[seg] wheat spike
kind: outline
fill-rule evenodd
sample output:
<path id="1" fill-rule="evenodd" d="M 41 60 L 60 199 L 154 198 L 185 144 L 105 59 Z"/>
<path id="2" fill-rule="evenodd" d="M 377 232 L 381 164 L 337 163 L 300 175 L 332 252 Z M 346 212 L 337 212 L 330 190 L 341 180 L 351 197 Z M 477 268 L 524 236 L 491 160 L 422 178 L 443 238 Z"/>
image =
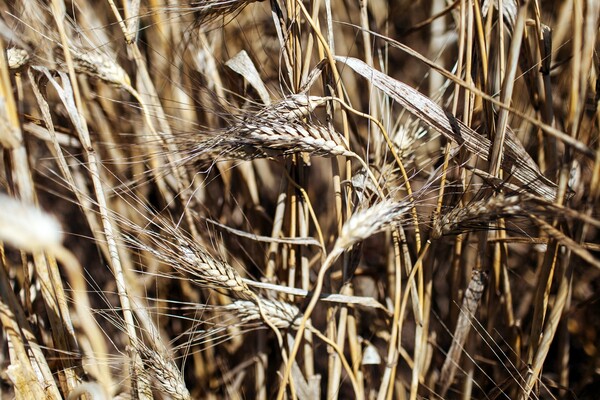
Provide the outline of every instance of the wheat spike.
<path id="1" fill-rule="evenodd" d="M 70 51 L 73 57 L 73 63 L 76 71 L 102 80 L 103 81 L 119 86 L 125 86 L 129 87 L 131 82 L 129 77 L 125 70 L 121 67 L 111 58 L 97 51 L 93 50 L 86 51 L 71 47 Z M 62 54 L 62 50 L 57 50 L 56 53 L 59 58 Z"/>
<path id="2" fill-rule="evenodd" d="M 305 152 L 324 157 L 343 156 L 355 157 L 345 140 L 340 134 L 310 118 L 309 114 L 316 108 L 324 104 L 329 98 L 296 94 L 282 99 L 257 111 L 245 113 L 235 116 L 232 126 L 224 131 L 211 133 L 204 139 L 199 140 L 197 135 L 191 136 L 182 144 L 182 148 L 189 147 L 192 159 L 220 158 L 249 159 L 270 157 Z M 309 116 L 307 121 L 302 120 Z"/>
<path id="3" fill-rule="evenodd" d="M 192 275 L 198 283 L 210 285 L 227 289 L 232 292 L 234 296 L 242 298 L 253 298 L 253 292 L 243 281 L 240 275 L 232 266 L 225 262 L 216 259 L 199 246 L 190 247 L 181 243 L 179 248 L 182 254 L 181 260 L 185 260 L 188 265 L 183 267 L 179 265 L 175 268 L 183 270 Z"/>
<path id="4" fill-rule="evenodd" d="M 303 123 L 296 121 L 267 120 L 241 125 L 236 136 L 232 138 L 232 146 L 247 149 L 251 155 L 272 152 L 280 152 L 285 154 L 301 152 L 307 152 L 323 156 L 352 155 L 342 137 L 326 127 L 312 123 Z"/>
<path id="5" fill-rule="evenodd" d="M 400 223 L 402 219 L 410 210 L 410 202 L 398 202 L 390 200 L 386 200 L 371 206 L 355 213 L 349 218 L 343 226 L 341 233 L 336 242 L 335 247 L 338 248 L 347 249 L 353 245 L 389 227 Z"/>
<path id="6" fill-rule="evenodd" d="M 153 387 L 175 400 L 189 400 L 191 397 L 180 371 L 171 359 L 158 353 L 144 345 L 138 345 L 138 351 L 143 359 L 145 367 L 144 372 L 148 376 L 142 377 Z"/>
<path id="7" fill-rule="evenodd" d="M 126 241 L 135 247 L 149 252 L 166 264 L 172 267 L 184 276 L 192 279 L 194 283 L 217 289 L 224 289 L 232 296 L 243 299 L 253 298 L 253 292 L 243 281 L 238 272 L 230 264 L 215 258 L 199 244 L 187 239 L 184 235 L 162 223 L 160 233 L 145 231 L 138 227 L 149 239 L 151 244 L 147 246 L 138 239 L 129 236 L 125 237 Z"/>
<path id="8" fill-rule="evenodd" d="M 482 200 L 472 202 L 463 207 L 458 207 L 434 221 L 432 235 L 433 238 L 438 238 L 444 235 L 454 234 L 459 233 L 467 227 L 479 224 L 485 224 L 502 217 L 518 214 L 523 211 L 522 200 L 521 196 L 515 195 L 507 197 L 499 193 L 498 195 Z"/>
<path id="9" fill-rule="evenodd" d="M 335 132 L 319 124 L 281 119 L 263 118 L 238 125 L 221 136 L 207 140 L 195 146 L 195 153 L 202 155 L 208 154 L 212 156 L 245 159 L 263 158 L 305 152 L 325 157 L 342 156 L 354 156 L 341 136 Z"/>
<path id="10" fill-rule="evenodd" d="M 259 299 L 266 317 L 278 328 L 284 329 L 292 327 L 296 327 L 302 315 L 297 307 L 287 303 L 275 300 L 271 300 L 260 297 Z M 225 309 L 235 312 L 243 322 L 257 321 L 262 319 L 259 308 L 255 301 L 237 300 L 226 306 Z"/>
<path id="11" fill-rule="evenodd" d="M 9 243 L 15 247 L 28 251 L 34 251 L 52 249 L 59 247 L 62 241 L 62 229 L 58 221 L 52 216 L 44 212 L 35 206 L 21 202 L 4 194 L 0 194 L 0 240 Z"/>

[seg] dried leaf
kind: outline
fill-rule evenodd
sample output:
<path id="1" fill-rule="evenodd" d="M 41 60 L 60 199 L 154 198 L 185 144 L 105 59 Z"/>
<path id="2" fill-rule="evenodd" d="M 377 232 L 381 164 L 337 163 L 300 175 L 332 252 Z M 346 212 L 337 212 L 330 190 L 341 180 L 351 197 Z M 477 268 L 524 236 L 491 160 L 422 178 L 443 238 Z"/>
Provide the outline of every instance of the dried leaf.
<path id="1" fill-rule="evenodd" d="M 228 67 L 245 78 L 248 83 L 257 91 L 261 99 L 265 105 L 269 105 L 271 102 L 269 94 L 253 62 L 250 58 L 245 50 L 242 50 L 232 58 L 225 63 Z"/>
<path id="2" fill-rule="evenodd" d="M 491 146 L 490 140 L 482 136 L 447 112 L 427 97 L 411 87 L 369 66 L 361 60 L 354 58 L 337 56 L 336 60 L 344 63 L 399 103 L 408 111 L 431 128 L 443 134 L 446 138 L 459 145 L 463 146 L 470 152 L 485 160 L 488 159 Z M 556 197 L 556 185 L 545 177 L 541 172 L 535 162 L 529 155 L 511 130 L 507 127 L 505 147 L 502 163 L 503 168 L 507 174 L 512 176 L 524 185 L 524 189 L 537 194 L 551 201 Z"/>

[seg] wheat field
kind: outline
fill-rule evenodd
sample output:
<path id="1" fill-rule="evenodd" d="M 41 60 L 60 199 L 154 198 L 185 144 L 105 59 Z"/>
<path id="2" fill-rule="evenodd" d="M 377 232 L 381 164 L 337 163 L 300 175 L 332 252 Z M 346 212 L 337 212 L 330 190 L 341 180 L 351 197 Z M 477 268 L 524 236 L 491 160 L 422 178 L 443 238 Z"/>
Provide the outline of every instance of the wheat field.
<path id="1" fill-rule="evenodd" d="M 2 399 L 596 399 L 600 388 L 600 93 L 598 41 L 600 2 L 593 0 L 309 0 L 0 0 L 0 228 L 0 387 Z"/>

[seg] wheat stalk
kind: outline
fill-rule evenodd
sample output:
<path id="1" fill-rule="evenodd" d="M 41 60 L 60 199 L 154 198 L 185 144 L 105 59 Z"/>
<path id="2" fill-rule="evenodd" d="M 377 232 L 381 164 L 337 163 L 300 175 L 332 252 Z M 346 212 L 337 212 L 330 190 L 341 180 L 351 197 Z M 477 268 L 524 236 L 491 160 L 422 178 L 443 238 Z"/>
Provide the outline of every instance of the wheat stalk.
<path id="1" fill-rule="evenodd" d="M 593 386 L 580 377 L 597 361 L 593 351 L 599 330 L 593 300 L 597 280 L 598 214 L 600 194 L 599 101 L 594 55 L 600 3 L 596 1 L 428 1 L 418 8 L 384 2 L 320 2 L 227 0 L 109 1 L 0 1 L 0 144 L 4 159 L 0 174 L 0 213 L 0 317 L 9 345 L 3 349 L 7 376 L 13 386 L 5 395 L 20 398 L 58 398 L 131 396 L 140 398 L 249 397 L 265 400 L 279 391 L 279 398 L 407 398 L 431 397 L 584 398 Z M 90 311 L 97 304 L 107 304 L 107 317 L 100 326 Z M 122 378 L 106 359 L 120 359 L 128 353 Z M 205 231 L 205 220 L 219 227 L 219 236 Z M 432 225 L 428 236 L 422 236 L 422 225 Z"/>

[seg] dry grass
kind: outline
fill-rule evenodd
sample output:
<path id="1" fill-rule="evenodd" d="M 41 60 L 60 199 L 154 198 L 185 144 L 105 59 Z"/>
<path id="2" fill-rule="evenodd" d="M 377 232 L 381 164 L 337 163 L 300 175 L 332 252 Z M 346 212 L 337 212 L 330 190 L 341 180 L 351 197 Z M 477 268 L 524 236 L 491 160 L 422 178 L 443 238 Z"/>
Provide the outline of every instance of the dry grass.
<path id="1" fill-rule="evenodd" d="M 598 302 L 600 283 L 600 128 L 597 39 L 600 3 L 593 0 L 357 1 L 151 1 L 0 1 L 0 148 L 4 162 L 0 170 L 0 321 L 3 331 L 1 398 L 186 399 L 194 398 L 525 399 L 534 398 L 593 399 L 600 384 L 600 322 Z"/>

